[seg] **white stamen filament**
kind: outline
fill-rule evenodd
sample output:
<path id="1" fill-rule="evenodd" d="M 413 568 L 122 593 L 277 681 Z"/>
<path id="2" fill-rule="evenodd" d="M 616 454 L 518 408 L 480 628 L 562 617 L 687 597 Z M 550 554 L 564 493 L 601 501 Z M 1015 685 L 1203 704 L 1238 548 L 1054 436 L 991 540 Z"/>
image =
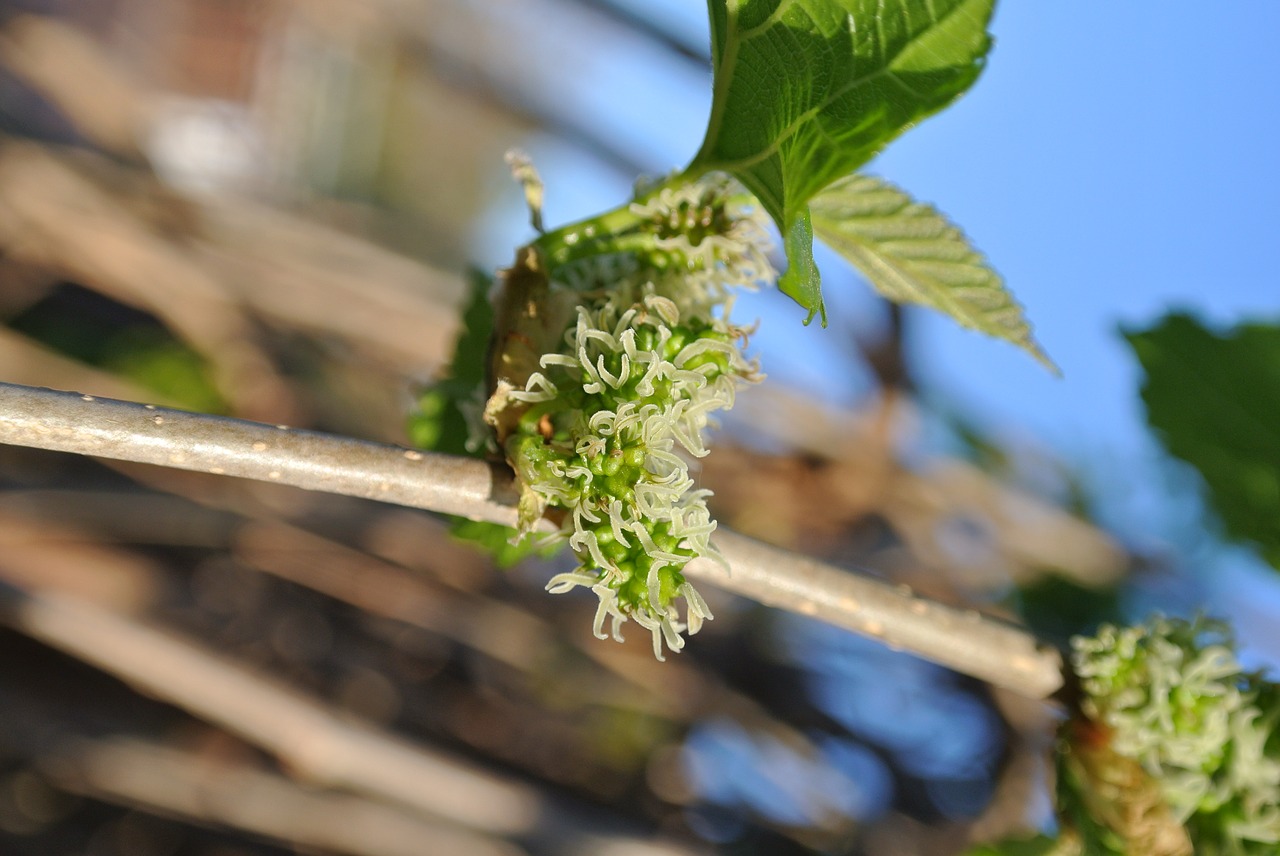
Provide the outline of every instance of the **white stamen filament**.
<path id="1" fill-rule="evenodd" d="M 625 536 L 624 528 L 626 525 L 622 518 L 622 504 L 621 500 L 615 499 L 609 504 L 609 516 L 612 533 L 616 541 L 629 548 L 632 544 Z"/>
<path id="2" fill-rule="evenodd" d="M 553 576 L 548 582 L 545 588 L 547 592 L 554 594 L 563 594 L 579 586 L 591 587 L 597 583 L 596 577 L 580 571 L 568 573 L 563 573 Z"/>

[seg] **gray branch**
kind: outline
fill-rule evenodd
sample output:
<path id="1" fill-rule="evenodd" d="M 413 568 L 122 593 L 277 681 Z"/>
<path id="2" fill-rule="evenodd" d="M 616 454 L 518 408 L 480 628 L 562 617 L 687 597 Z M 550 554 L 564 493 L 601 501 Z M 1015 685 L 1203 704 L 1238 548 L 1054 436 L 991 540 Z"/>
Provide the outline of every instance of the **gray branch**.
<path id="1" fill-rule="evenodd" d="M 285 484 L 301 488 L 365 498 L 513 526 L 516 493 L 509 474 L 483 462 L 307 431 L 10 384 L 0 384 L 0 442 Z M 1038 643 L 1026 630 L 967 610 L 959 610 L 874 579 L 864 577 L 722 530 L 715 539 L 731 570 L 701 558 L 687 565 L 687 574 L 749 598 L 858 632 L 977 678 L 1033 698 L 1045 698 L 1062 686 L 1062 662 L 1058 651 Z"/>

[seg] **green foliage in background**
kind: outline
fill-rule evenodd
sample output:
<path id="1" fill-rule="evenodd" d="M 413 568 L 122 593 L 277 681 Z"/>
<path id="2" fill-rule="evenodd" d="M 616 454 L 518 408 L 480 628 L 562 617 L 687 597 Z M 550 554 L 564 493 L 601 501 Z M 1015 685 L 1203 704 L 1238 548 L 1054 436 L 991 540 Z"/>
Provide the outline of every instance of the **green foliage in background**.
<path id="1" fill-rule="evenodd" d="M 159 394 L 169 401 L 198 412 L 225 413 L 229 408 L 212 381 L 207 363 L 198 353 L 163 331 L 151 327 L 123 331 L 107 341 L 102 358 L 102 368 L 115 372 Z"/>
<path id="2" fill-rule="evenodd" d="M 1127 330 L 1125 335 L 1146 373 L 1142 393 L 1150 424 L 1169 452 L 1195 467 L 1203 477 L 1212 506 L 1230 537 L 1254 545 L 1271 565 L 1280 570 L 1280 324 L 1246 323 L 1219 334 L 1187 314 L 1171 314 L 1147 330 Z"/>
<path id="3" fill-rule="evenodd" d="M 1072 578 L 1047 570 L 1028 583 L 1014 590 L 1007 599 L 1008 604 L 1034 632 L 1039 639 L 1064 647 L 1076 633 L 1093 631 L 1103 621 L 1119 621 L 1121 617 L 1118 587 L 1111 585 L 1098 587 L 1084 584 Z"/>
<path id="4" fill-rule="evenodd" d="M 128 313 L 122 318 L 111 317 L 109 313 L 75 311 L 55 299 L 37 304 L 9 322 L 11 327 L 65 356 L 102 370 L 120 375 L 153 393 L 166 403 L 205 413 L 224 414 L 228 412 L 228 404 L 216 387 L 208 362 L 195 350 L 152 319 L 145 318 L 141 313 Z"/>
<path id="5" fill-rule="evenodd" d="M 473 455 L 467 446 L 470 433 L 469 421 L 464 411 L 469 404 L 482 397 L 485 381 L 485 368 L 493 324 L 493 309 L 487 296 L 493 280 L 486 274 L 473 269 L 468 276 L 468 290 L 448 375 L 421 393 L 416 411 L 409 416 L 408 431 L 411 442 L 421 448 L 448 454 Z"/>

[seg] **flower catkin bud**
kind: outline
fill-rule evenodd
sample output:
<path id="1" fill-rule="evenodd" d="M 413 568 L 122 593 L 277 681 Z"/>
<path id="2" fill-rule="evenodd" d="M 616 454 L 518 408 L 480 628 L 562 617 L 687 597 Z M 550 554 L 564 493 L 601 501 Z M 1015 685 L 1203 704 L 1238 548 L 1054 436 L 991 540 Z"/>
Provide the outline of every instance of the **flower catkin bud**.
<path id="1" fill-rule="evenodd" d="M 542 334 L 551 319 L 570 315 L 558 339 L 515 381 L 503 377 L 485 410 L 522 485 L 521 526 L 528 533 L 547 509 L 560 509 L 562 532 L 580 561 L 576 570 L 555 576 L 546 587 L 553 593 L 588 587 L 600 598 L 593 629 L 598 638 L 621 638 L 621 626 L 630 619 L 651 632 L 655 654 L 683 648 L 682 631 L 696 632 L 712 613 L 681 572 L 691 558 L 717 555 L 709 539 L 716 526 L 705 504 L 709 491 L 697 489 L 687 462 L 706 454 L 705 433 L 716 411 L 732 407 L 737 384 L 758 379 L 757 366 L 742 355 L 747 333 L 729 320 L 733 288 L 772 279 L 763 230 L 753 211 L 736 209 L 726 181 L 716 179 L 661 191 L 631 211 L 639 225 L 626 250 L 589 255 L 544 271 L 520 271 L 523 293 L 539 293 L 541 302 L 523 307 L 524 330 Z M 513 350 L 528 350 L 532 335 L 515 334 Z M 568 294 L 577 304 L 571 313 L 562 312 Z M 686 601 L 683 620 L 674 601 Z"/>
<path id="2" fill-rule="evenodd" d="M 1280 715 L 1276 686 L 1243 669 L 1234 653 L 1234 643 L 1225 625 L 1201 619 L 1193 622 L 1162 618 L 1132 628 L 1102 627 L 1095 636 L 1074 638 L 1072 663 L 1082 685 L 1081 719 L 1069 725 L 1063 781 L 1100 824 L 1135 853 L 1140 834 L 1170 842 L 1160 853 L 1277 853 L 1280 842 L 1280 751 L 1275 728 Z M 1136 806 L 1137 794 L 1157 794 L 1161 806 Z M 1104 793 L 1110 794 L 1105 807 L 1099 802 Z M 1133 787 L 1114 787 L 1122 779 Z M 1142 852 L 1156 852 L 1150 842 Z"/>

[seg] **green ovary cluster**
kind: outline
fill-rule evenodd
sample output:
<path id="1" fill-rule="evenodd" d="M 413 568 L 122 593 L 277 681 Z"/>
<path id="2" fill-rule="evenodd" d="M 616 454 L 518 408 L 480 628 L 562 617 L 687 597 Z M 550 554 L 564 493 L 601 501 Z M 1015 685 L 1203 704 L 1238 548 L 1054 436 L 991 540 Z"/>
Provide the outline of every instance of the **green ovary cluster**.
<path id="1" fill-rule="evenodd" d="M 1274 739 L 1279 712 L 1274 685 L 1244 671 L 1233 653 L 1233 642 L 1224 626 L 1211 622 L 1162 619 L 1132 628 L 1103 627 L 1095 637 L 1073 639 L 1073 662 L 1085 693 L 1083 713 L 1109 729 L 1112 751 L 1137 761 L 1158 784 L 1176 819 L 1193 831 L 1199 844 L 1235 842 L 1225 853 L 1271 853 L 1280 839 L 1280 751 Z"/>
<path id="2" fill-rule="evenodd" d="M 773 274 L 762 251 L 762 234 L 753 220 L 728 216 L 717 187 L 693 186 L 683 194 L 666 193 L 637 210 L 651 226 L 632 237 L 639 250 L 581 261 L 552 272 L 552 287 L 572 290 L 581 300 L 559 351 L 542 355 L 538 371 L 508 397 L 524 410 L 504 449 L 523 486 L 521 519 L 527 529 L 549 509 L 561 509 L 562 531 L 580 561 L 576 570 L 552 578 L 546 588 L 555 594 L 586 586 L 600 598 L 593 629 L 597 637 L 621 639 L 621 625 L 632 619 L 652 633 L 655 655 L 662 660 L 663 645 L 677 652 L 683 647 L 682 630 L 695 633 L 712 613 L 682 572 L 692 558 L 718 555 L 708 539 L 716 527 L 705 504 L 709 491 L 696 488 L 688 462 L 707 453 L 704 434 L 716 411 L 732 407 L 737 384 L 757 378 L 756 366 L 742 356 L 747 332 L 729 322 L 730 286 L 750 285 Z M 682 620 L 675 602 L 682 597 L 687 605 Z"/>
<path id="3" fill-rule="evenodd" d="M 725 322 L 702 318 L 682 319 L 673 301 L 643 288 L 638 300 L 620 312 L 613 297 L 594 310 L 580 306 L 577 321 L 566 337 L 567 352 L 543 356 L 542 371 L 531 377 L 525 390 L 511 396 L 530 405 L 506 447 L 522 481 L 544 504 L 566 510 L 568 540 L 582 562 L 576 571 L 552 578 L 548 590 L 558 592 L 587 585 L 600 597 L 594 632 L 603 638 L 605 618 L 612 618 L 611 634 L 620 639 L 620 624 L 630 618 L 653 632 L 656 653 L 661 657 L 661 642 L 676 651 L 682 647 L 681 629 L 695 632 L 711 613 L 681 571 L 690 558 L 714 553 L 708 539 L 715 527 L 705 504 L 706 491 L 695 489 L 685 457 L 706 454 L 703 433 L 713 412 L 733 405 L 734 383 L 755 373 L 743 359 Z M 688 604 L 686 621 L 680 621 L 673 602 L 682 595 Z"/>

